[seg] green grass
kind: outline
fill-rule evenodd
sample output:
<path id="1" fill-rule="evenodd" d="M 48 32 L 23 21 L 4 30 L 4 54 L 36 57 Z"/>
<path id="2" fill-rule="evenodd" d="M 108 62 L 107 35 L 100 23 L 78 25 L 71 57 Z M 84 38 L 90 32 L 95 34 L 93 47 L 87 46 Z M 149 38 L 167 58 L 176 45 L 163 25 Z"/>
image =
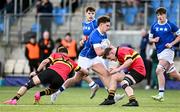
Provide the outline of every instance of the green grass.
<path id="1" fill-rule="evenodd" d="M 42 97 L 40 105 L 33 105 L 33 99 L 34 93 L 38 90 L 42 90 L 42 88 L 35 88 L 31 90 L 30 90 L 21 98 L 16 106 L 0 104 L 0 112 L 180 112 L 180 91 L 176 90 L 167 90 L 165 96 L 166 94 L 165 101 L 163 102 L 157 102 L 152 100 L 150 96 L 156 94 L 158 90 L 147 90 L 135 89 L 135 94 L 140 105 L 139 107 L 122 107 L 121 105 L 128 102 L 128 101 L 127 97 L 122 100 L 114 105 L 108 106 L 99 106 L 98 104 L 102 102 L 107 96 L 107 92 L 103 89 L 100 89 L 97 93 L 97 94 L 95 98 L 91 100 L 89 98 L 90 90 L 87 88 L 73 88 L 67 89 L 64 93 L 59 96 L 56 103 L 52 105 L 51 105 L 49 96 Z M 14 96 L 18 88 L 16 87 L 0 87 L 0 102 L 2 102 Z M 124 92 L 120 89 L 118 89 L 119 94 Z"/>

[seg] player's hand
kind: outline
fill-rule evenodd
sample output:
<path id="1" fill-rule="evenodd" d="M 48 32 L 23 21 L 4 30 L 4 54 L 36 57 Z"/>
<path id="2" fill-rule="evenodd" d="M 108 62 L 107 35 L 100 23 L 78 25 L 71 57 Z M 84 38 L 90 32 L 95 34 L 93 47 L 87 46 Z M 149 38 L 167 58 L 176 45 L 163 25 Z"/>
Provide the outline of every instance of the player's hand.
<path id="1" fill-rule="evenodd" d="M 31 72 L 30 75 L 31 78 L 35 76 L 36 75 L 38 74 L 35 72 Z"/>
<path id="2" fill-rule="evenodd" d="M 112 69 L 110 72 L 110 74 L 114 74 L 120 71 L 119 70 L 118 68 L 114 68 L 116 69 Z"/>
<path id="3" fill-rule="evenodd" d="M 82 40 L 79 42 L 80 46 L 83 46 L 84 44 L 84 40 Z"/>
<path id="4" fill-rule="evenodd" d="M 172 48 L 172 44 L 171 43 L 167 43 L 165 46 L 168 48 Z"/>
<path id="5" fill-rule="evenodd" d="M 87 36 L 83 36 L 82 39 L 84 41 L 86 41 L 88 37 Z"/>

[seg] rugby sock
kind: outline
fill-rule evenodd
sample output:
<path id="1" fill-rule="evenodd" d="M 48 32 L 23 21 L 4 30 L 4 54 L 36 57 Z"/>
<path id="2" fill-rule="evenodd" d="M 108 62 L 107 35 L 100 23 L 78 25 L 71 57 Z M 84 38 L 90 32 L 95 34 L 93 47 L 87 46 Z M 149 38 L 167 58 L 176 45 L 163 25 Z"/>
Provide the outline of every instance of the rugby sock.
<path id="1" fill-rule="evenodd" d="M 96 87 L 96 84 L 93 80 L 90 84 L 89 82 L 89 87 L 93 89 L 94 88 Z"/>
<path id="2" fill-rule="evenodd" d="M 129 102 L 136 101 L 135 95 L 131 95 L 130 97 L 129 95 Z"/>
<path id="3" fill-rule="evenodd" d="M 109 90 L 109 92 L 108 99 L 113 100 L 115 95 L 115 90 Z"/>
<path id="4" fill-rule="evenodd" d="M 18 94 L 11 99 L 14 99 L 19 100 L 19 99 L 21 96 L 22 95 Z"/>
<path id="5" fill-rule="evenodd" d="M 45 89 L 45 90 L 40 92 L 40 96 L 49 95 L 50 93 L 50 89 Z"/>
<path id="6" fill-rule="evenodd" d="M 162 96 L 163 98 L 164 94 L 164 89 L 159 89 L 159 96 Z"/>

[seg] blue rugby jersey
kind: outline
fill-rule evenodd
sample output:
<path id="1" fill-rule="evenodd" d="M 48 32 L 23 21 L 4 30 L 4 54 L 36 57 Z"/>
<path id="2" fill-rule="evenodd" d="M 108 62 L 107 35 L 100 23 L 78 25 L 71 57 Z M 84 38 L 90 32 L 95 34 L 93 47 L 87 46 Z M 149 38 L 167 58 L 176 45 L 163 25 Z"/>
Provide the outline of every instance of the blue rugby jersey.
<path id="1" fill-rule="evenodd" d="M 163 51 L 166 47 L 165 45 L 168 43 L 170 43 L 175 40 L 174 32 L 175 33 L 177 34 L 175 35 L 180 35 L 180 29 L 174 24 L 167 20 L 166 21 L 164 24 L 160 24 L 157 20 L 151 27 L 151 28 L 149 36 L 151 38 L 160 37 L 159 42 L 156 43 L 157 54 L 158 53 L 159 53 Z"/>
<path id="2" fill-rule="evenodd" d="M 95 19 L 90 22 L 85 22 L 85 20 L 82 24 L 83 31 L 83 35 L 88 36 L 90 35 L 92 31 L 98 27 L 97 25 L 97 21 Z"/>
<path id="3" fill-rule="evenodd" d="M 80 54 L 80 56 L 90 58 L 91 59 L 96 57 L 97 55 L 95 51 L 93 46 L 97 45 L 95 46 L 101 46 L 101 42 L 105 39 L 107 39 L 107 35 L 105 34 L 101 34 L 98 30 L 98 28 L 94 30 L 93 31 L 89 36 L 89 40 L 88 38 L 87 42 L 82 50 Z"/>

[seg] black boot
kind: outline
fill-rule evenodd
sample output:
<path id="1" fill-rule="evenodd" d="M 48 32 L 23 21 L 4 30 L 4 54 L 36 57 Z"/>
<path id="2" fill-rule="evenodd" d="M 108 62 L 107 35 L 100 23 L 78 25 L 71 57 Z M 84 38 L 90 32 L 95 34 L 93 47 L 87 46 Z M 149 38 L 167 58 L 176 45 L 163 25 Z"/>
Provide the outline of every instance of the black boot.
<path id="1" fill-rule="evenodd" d="M 100 104 L 98 105 L 110 105 L 115 104 L 115 103 L 114 99 L 110 100 L 111 99 L 106 99 Z"/>
<path id="2" fill-rule="evenodd" d="M 127 104 L 121 105 L 124 106 L 139 106 L 138 102 L 135 100 L 131 101 L 130 100 Z"/>

